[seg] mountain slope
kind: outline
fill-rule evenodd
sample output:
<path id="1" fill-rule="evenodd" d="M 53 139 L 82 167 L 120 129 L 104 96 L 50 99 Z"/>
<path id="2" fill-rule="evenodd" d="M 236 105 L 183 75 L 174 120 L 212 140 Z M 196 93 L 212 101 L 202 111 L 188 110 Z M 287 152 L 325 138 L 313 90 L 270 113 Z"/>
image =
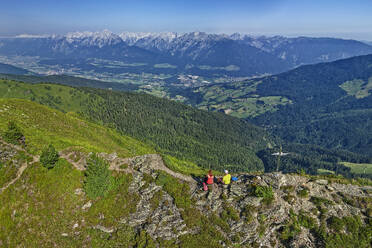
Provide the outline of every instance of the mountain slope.
<path id="1" fill-rule="evenodd" d="M 18 75 L 33 74 L 28 71 L 24 69 L 20 68 L 7 64 L 0 63 L 0 73 L 3 74 L 13 74 Z"/>
<path id="2" fill-rule="evenodd" d="M 25 136 L 28 146 L 28 152 L 35 154 L 50 143 L 53 143 L 57 149 L 62 150 L 74 146 L 79 147 L 82 151 L 87 150 L 94 152 L 116 153 L 123 157 L 128 157 L 155 152 L 152 148 L 128 136 L 123 136 L 115 131 L 87 121 L 83 120 L 73 113 L 69 113 L 65 114 L 61 112 L 33 102 L 27 100 L 17 99 L 8 99 L 0 98 L 0 104 L 1 108 L 0 117 L 0 125 L 1 133 L 6 130 L 8 122 L 12 120 L 17 123 Z"/>
<path id="3" fill-rule="evenodd" d="M 273 174 L 253 175 L 241 174 L 228 191 L 217 186 L 212 192 L 206 192 L 195 182 L 175 178 L 159 169 L 159 161 L 152 156 L 139 156 L 125 160 L 129 163 L 119 170 L 114 166 L 120 158 L 113 154 L 100 154 L 111 165 L 115 186 L 103 197 L 91 198 L 85 193 L 84 186 L 87 176 L 76 168 L 67 160 L 61 158 L 53 169 L 46 170 L 39 162 L 29 161 L 26 169 L 18 180 L 0 193 L 1 204 L 0 209 L 0 245 L 5 246 L 23 245 L 43 247 L 52 245 L 58 247 L 121 247 L 161 247 L 184 248 L 200 246 L 227 247 L 248 247 L 257 246 L 280 247 L 338 247 L 342 246 L 368 248 L 371 241 L 371 186 L 351 185 L 350 181 L 332 178 L 321 178 L 292 175 Z M 1 156 L 7 167 L 14 166 L 14 158 Z M 2 147 L 17 152 L 15 148 L 2 142 Z M 79 159 L 82 167 L 88 166 L 84 159 Z M 53 115 L 46 114 L 47 119 L 53 117 L 54 110 L 50 110 Z M 75 151 L 75 155 L 85 154 L 80 151 Z M 38 105 L 29 102 L 33 109 Z M 42 131 L 38 137 L 43 138 Z"/>
<path id="4" fill-rule="evenodd" d="M 261 129 L 250 124 L 245 121 L 218 113 L 210 113 L 192 108 L 179 103 L 143 94 L 139 94 L 100 90 L 85 88 L 78 89 L 59 85 L 31 84 L 9 81 L 1 81 L 0 88 L 3 88 L 1 97 L 13 97 L 29 99 L 66 112 L 71 111 L 78 112 L 88 119 L 114 127 L 122 133 L 131 136 L 154 146 L 162 153 L 177 157 L 179 159 L 194 162 L 200 167 L 218 169 L 229 168 L 235 171 L 256 171 L 264 169 L 261 160 L 255 155 L 257 151 L 273 145 L 273 139 Z"/>
<path id="5" fill-rule="evenodd" d="M 371 125 L 372 93 L 371 81 L 372 75 L 372 55 L 366 55 L 338 61 L 305 66 L 277 75 L 234 83 L 207 86 L 185 94 L 192 96 L 190 103 L 200 107 L 212 110 L 219 110 L 239 117 L 248 118 L 255 123 L 265 127 L 289 142 L 293 142 L 309 144 L 316 144 L 328 148 L 342 148 L 361 153 L 371 155 L 372 133 Z M 198 97 L 192 95 L 196 93 Z"/>
<path id="6" fill-rule="evenodd" d="M 97 80 L 88 79 L 79 77 L 75 77 L 66 75 L 54 75 L 44 76 L 20 75 L 10 74 L 10 72 L 4 74 L 0 72 L 0 79 L 4 79 L 24 82 L 31 83 L 54 83 L 61 84 L 78 87 L 87 87 L 107 89 L 111 88 L 112 90 L 127 91 L 133 91 L 138 90 L 138 86 L 133 84 L 127 83 L 122 83 L 108 82 Z"/>

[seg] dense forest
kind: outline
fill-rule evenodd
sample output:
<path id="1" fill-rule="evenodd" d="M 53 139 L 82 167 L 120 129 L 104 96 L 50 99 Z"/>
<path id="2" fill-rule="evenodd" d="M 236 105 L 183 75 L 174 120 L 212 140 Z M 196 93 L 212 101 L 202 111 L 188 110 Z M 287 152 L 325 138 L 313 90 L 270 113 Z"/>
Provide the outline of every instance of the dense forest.
<path id="1" fill-rule="evenodd" d="M 289 142 L 308 144 L 316 144 L 326 148 L 344 149 L 362 154 L 372 156 L 372 97 L 369 92 L 371 88 L 372 65 L 372 56 L 368 55 L 335 62 L 302 67 L 290 72 L 281 74 L 276 77 L 269 77 L 257 86 L 257 92 L 261 95 L 270 95 L 274 94 L 288 97 L 293 100 L 294 104 L 280 106 L 278 111 L 271 113 L 266 113 L 250 120 L 255 123 L 265 127 Z"/>
<path id="2" fill-rule="evenodd" d="M 0 79 L 13 80 L 22 82 L 33 83 L 54 83 L 72 86 L 77 87 L 89 87 L 96 88 L 107 89 L 111 88 L 112 90 L 123 91 L 131 91 L 138 90 L 138 85 L 127 83 L 122 83 L 108 82 L 84 78 L 65 75 L 51 75 L 47 76 L 35 75 L 19 75 L 7 73 L 0 73 Z"/>
<path id="3" fill-rule="evenodd" d="M 360 177 L 372 179 L 372 174 L 368 173 L 358 173 L 352 172 L 350 167 L 345 166 L 342 162 L 348 162 L 358 164 L 366 163 L 371 164 L 372 162 L 372 158 L 367 156 L 354 153 L 345 150 L 335 149 L 327 149 L 314 145 L 308 145 L 292 143 L 288 143 L 283 145 L 284 152 L 289 154 L 279 157 L 272 154 L 279 151 L 277 149 L 267 149 L 259 151 L 257 154 L 264 164 L 265 172 L 272 172 L 278 170 L 285 173 L 299 173 L 303 172 L 307 174 L 315 175 L 320 174 L 328 174 L 341 175 L 348 178 L 356 178 Z"/>
<path id="4" fill-rule="evenodd" d="M 164 99 L 157 98 L 146 94 L 128 93 L 83 88 L 87 94 L 98 95 L 100 99 L 104 99 L 104 104 L 91 97 L 86 104 L 87 108 L 83 114 L 90 119 L 114 126 L 120 131 L 143 141 L 153 143 L 161 152 L 175 156 L 179 158 L 195 162 L 199 166 L 221 170 L 228 168 L 233 171 L 254 171 L 263 170 L 263 164 L 254 153 L 264 148 L 271 142 L 269 136 L 261 129 L 250 124 L 243 120 L 225 115 L 221 113 L 211 113 L 195 109 L 191 107 Z"/>
<path id="5" fill-rule="evenodd" d="M 314 144 L 329 149 L 343 149 L 362 154 L 372 156 L 372 55 L 366 55 L 333 62 L 302 66 L 293 70 L 276 75 L 242 81 L 209 85 L 183 92 L 176 92 L 184 95 L 192 105 L 209 110 L 227 112 L 232 115 L 244 118 L 278 136 L 285 141 L 291 143 Z"/>
<path id="6" fill-rule="evenodd" d="M 256 156 L 256 152 L 274 144 L 273 140 L 263 129 L 250 124 L 244 120 L 228 116 L 221 113 L 212 113 L 196 109 L 179 103 L 145 94 L 121 92 L 88 88 L 74 88 L 60 85 L 44 84 L 30 84 L 5 80 L 0 82 L 0 89 L 6 89 L 0 97 L 12 97 L 28 99 L 65 112 L 74 111 L 88 119 L 115 128 L 121 132 L 152 145 L 161 153 L 172 155 L 180 159 L 193 162 L 202 167 L 220 170 L 228 168 L 232 171 L 263 171 L 264 167 L 261 160 Z"/>
<path id="7" fill-rule="evenodd" d="M 288 151 L 292 154 L 282 158 L 279 170 L 285 172 L 298 172 L 302 170 L 309 174 L 318 174 L 320 170 L 325 170 L 348 177 L 367 176 L 352 172 L 350 168 L 339 163 L 343 162 L 360 163 L 372 163 L 371 156 L 363 155 L 340 149 L 326 149 L 320 146 L 290 142 L 284 140 L 280 141 L 277 137 L 268 135 L 263 129 L 250 124 L 244 120 L 236 118 L 217 112 L 208 112 L 200 110 L 175 102 L 145 94 L 121 92 L 89 88 L 77 88 L 54 84 L 31 84 L 5 80 L 0 82 L 0 89 L 4 89 L 0 97 L 11 97 L 29 99 L 65 112 L 73 111 L 90 120 L 115 128 L 119 131 L 145 142 L 156 148 L 159 153 L 173 156 L 185 161 L 190 161 L 203 168 L 210 168 L 221 171 L 226 168 L 234 172 L 243 171 L 264 171 L 268 172 L 277 170 L 277 157 L 270 155 L 278 150 L 278 144 L 282 142 L 284 151 Z M 357 140 L 359 136 L 350 134 L 351 138 Z M 312 139 L 304 133 L 303 138 Z M 344 138 L 348 136 L 339 132 Z"/>

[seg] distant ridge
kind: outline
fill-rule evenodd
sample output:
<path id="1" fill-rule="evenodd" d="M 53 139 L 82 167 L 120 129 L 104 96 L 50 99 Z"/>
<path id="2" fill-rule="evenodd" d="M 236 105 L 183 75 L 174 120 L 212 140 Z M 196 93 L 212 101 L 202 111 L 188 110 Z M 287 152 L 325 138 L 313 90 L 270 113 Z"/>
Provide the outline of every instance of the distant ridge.
<path id="1" fill-rule="evenodd" d="M 127 83 L 122 83 L 108 82 L 97 80 L 83 78 L 65 75 L 51 75 L 47 76 L 35 75 L 24 75 L 10 74 L 0 73 L 0 79 L 3 79 L 19 81 L 30 83 L 54 83 L 66 85 L 76 87 L 89 87 L 103 89 L 109 89 L 121 91 L 133 91 L 138 89 L 138 85 Z"/>
<path id="2" fill-rule="evenodd" d="M 156 64 L 168 64 L 172 66 L 156 72 L 187 73 L 206 76 L 220 75 L 237 76 L 254 76 L 266 74 L 273 74 L 283 72 L 301 65 L 332 61 L 344 58 L 372 53 L 372 46 L 359 41 L 331 38 L 319 38 L 305 37 L 289 38 L 281 36 L 268 37 L 264 36 L 254 36 L 239 34 L 210 34 L 202 32 L 192 32 L 180 34 L 176 33 L 136 33 L 124 32 L 119 35 L 107 30 L 100 32 L 74 32 L 63 35 L 45 35 L 39 36 L 31 35 L 22 35 L 11 38 L 0 38 L 0 55 L 7 56 L 36 56 L 40 57 L 39 63 L 47 63 L 48 65 L 75 64 L 81 65 L 88 70 L 92 67 L 91 62 L 92 58 L 121 61 L 127 64 L 143 64 L 148 66 L 134 69 L 152 73 Z M 134 68 L 129 68 L 123 72 L 132 72 Z"/>
<path id="3" fill-rule="evenodd" d="M 27 70 L 17 67 L 8 64 L 0 63 L 0 73 L 3 74 L 8 74 L 23 75 L 28 74 L 30 75 L 35 74 Z"/>

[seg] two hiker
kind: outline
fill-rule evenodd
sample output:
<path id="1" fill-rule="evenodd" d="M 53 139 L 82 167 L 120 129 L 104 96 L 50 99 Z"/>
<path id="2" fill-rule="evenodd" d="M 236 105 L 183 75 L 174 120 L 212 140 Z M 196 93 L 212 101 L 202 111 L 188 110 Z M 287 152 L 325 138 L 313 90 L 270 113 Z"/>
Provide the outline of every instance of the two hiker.
<path id="1" fill-rule="evenodd" d="M 214 186 L 215 177 L 213 175 L 212 170 L 209 170 L 209 171 L 205 179 L 205 181 L 203 184 L 204 189 L 205 191 L 209 189 L 209 190 L 213 190 Z M 225 174 L 222 179 L 222 181 L 220 177 L 217 181 L 217 183 L 221 183 L 223 185 L 224 191 L 226 191 L 231 182 L 231 176 L 228 171 L 229 170 L 224 170 Z"/>

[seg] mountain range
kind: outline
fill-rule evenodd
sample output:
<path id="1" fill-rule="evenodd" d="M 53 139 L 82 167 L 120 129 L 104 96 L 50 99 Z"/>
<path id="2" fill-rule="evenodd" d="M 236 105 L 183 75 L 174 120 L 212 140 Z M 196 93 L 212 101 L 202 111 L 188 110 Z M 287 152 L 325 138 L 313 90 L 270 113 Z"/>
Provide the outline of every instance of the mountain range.
<path id="1" fill-rule="evenodd" d="M 92 58 L 126 62 L 118 72 L 132 72 L 134 65 L 138 65 L 134 69 L 144 71 L 162 73 L 187 73 L 205 76 L 221 75 L 238 76 L 253 76 L 283 72 L 301 65 L 322 62 L 327 62 L 348 57 L 372 53 L 372 47 L 360 41 L 329 38 L 314 38 L 306 37 L 290 38 L 279 36 L 269 37 L 261 36 L 255 37 L 247 35 L 237 34 L 228 35 L 224 34 L 209 34 L 202 32 L 194 32 L 181 34 L 175 33 L 127 33 L 115 34 L 107 30 L 100 32 L 77 32 L 64 35 L 36 36 L 21 35 L 17 37 L 0 39 L 0 55 L 8 57 L 21 56 L 38 56 L 39 64 L 56 65 L 84 65 L 87 70 L 98 70 L 92 62 Z"/>

